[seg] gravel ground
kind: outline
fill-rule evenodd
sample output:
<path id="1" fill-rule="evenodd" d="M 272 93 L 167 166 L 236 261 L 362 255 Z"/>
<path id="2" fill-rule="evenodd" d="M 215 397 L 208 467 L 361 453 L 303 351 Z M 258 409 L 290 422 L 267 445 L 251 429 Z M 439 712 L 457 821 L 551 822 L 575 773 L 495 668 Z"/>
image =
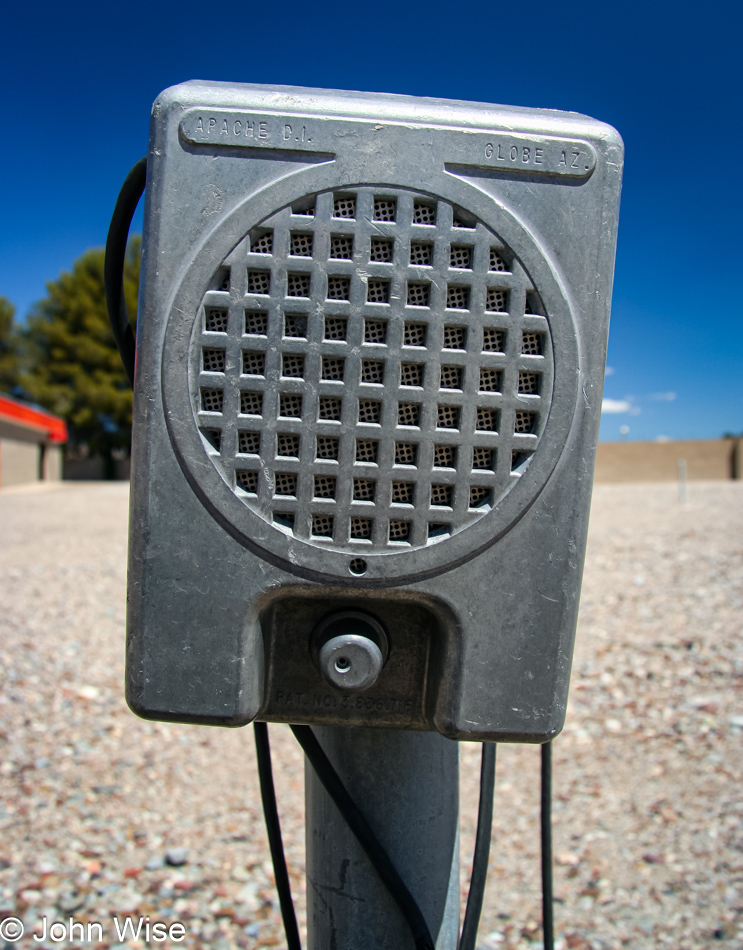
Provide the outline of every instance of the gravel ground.
<path id="1" fill-rule="evenodd" d="M 39 919 L 104 923 L 101 947 L 121 945 L 111 915 L 185 923 L 185 946 L 218 949 L 284 947 L 258 796 L 251 732 L 139 722 L 122 700 L 127 493 L 125 484 L 72 484 L 0 491 L 0 740 L 0 918 L 19 917 L 28 930 L 18 947 L 80 946 L 82 941 L 34 940 L 30 934 Z M 671 485 L 596 487 L 567 727 L 554 744 L 556 926 L 561 949 L 743 947 L 743 483 L 692 483 L 684 506 Z M 538 857 L 538 748 L 500 745 L 490 877 L 479 940 L 482 950 L 526 948 L 541 944 Z M 284 836 L 300 920 L 304 923 L 302 760 L 285 727 L 271 729 Z M 477 802 L 479 747 L 462 745 L 462 886 L 466 894 Z"/>

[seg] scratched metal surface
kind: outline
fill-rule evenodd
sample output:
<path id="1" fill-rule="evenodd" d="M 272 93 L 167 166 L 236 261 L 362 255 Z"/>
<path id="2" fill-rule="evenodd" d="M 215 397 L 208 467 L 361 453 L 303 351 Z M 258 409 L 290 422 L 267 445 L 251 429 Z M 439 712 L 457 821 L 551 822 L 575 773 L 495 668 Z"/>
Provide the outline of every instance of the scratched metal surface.
<path id="1" fill-rule="evenodd" d="M 129 584 L 129 701 L 141 715 L 236 726 L 258 715 L 312 722 L 346 721 L 342 693 L 316 704 L 308 631 L 296 631 L 296 662 L 282 664 L 271 619 L 288 596 L 352 608 L 376 603 L 391 616 L 390 655 L 405 663 L 404 637 L 395 629 L 413 608 L 427 615 L 416 649 L 429 657 L 424 670 L 410 677 L 410 707 L 396 707 L 391 666 L 380 675 L 373 703 L 354 712 L 361 723 L 437 730 L 452 737 L 538 742 L 559 731 L 564 718 L 603 379 L 622 157 L 621 141 L 611 128 L 582 116 L 497 106 L 325 91 L 188 82 L 163 94 L 153 108 L 138 349 Z M 386 360 L 393 383 L 365 383 L 364 402 L 381 401 L 380 423 L 359 423 L 363 347 L 382 353 L 382 344 L 361 341 L 372 311 L 390 311 Z M 430 309 L 408 294 L 428 265 L 409 262 L 413 236 L 424 229 L 406 209 L 420 198 L 434 203 L 438 213 Z M 424 385 L 403 403 L 402 371 L 406 314 L 428 312 L 437 343 L 425 352 Z M 464 416 L 499 402 L 498 433 L 469 428 L 459 439 L 438 423 L 438 405 L 465 408 Z M 506 353 L 483 360 L 488 288 L 509 292 L 500 329 L 506 329 Z M 370 261 L 373 233 L 404 232 L 386 289 L 385 262 Z M 400 420 L 410 418 L 420 411 L 403 444 L 418 444 L 417 466 L 391 461 Z M 311 406 L 343 387 L 341 419 L 325 431 Z M 334 236 L 353 236 L 363 257 L 329 262 L 323 246 Z M 458 441 L 462 463 L 438 478 L 434 446 Z M 537 356 L 545 361 L 539 393 L 519 393 L 518 377 Z M 471 345 L 449 359 L 442 333 L 456 324 L 471 332 Z M 503 369 L 502 395 L 475 393 L 481 368 Z M 360 433 L 379 425 L 379 461 L 358 460 Z M 310 276 L 310 308 L 289 301 L 289 277 Z M 282 394 L 306 397 L 311 415 L 279 417 Z M 323 341 L 327 317 L 347 317 L 352 339 Z M 501 247 L 509 272 L 476 271 L 489 247 Z M 344 348 L 343 380 L 322 380 L 323 359 Z M 271 419 L 240 411 L 243 392 L 261 393 Z M 538 402 L 533 432 L 515 433 L 517 407 Z M 314 339 L 286 336 L 286 317 L 305 314 Z M 350 277 L 348 310 L 330 296 L 329 277 Z M 442 399 L 443 366 L 461 370 L 462 390 Z M 543 354 L 522 352 L 527 320 L 543 335 Z M 339 461 L 310 457 L 337 427 Z M 474 477 L 475 448 L 496 449 L 491 472 Z M 336 199 L 358 201 L 362 219 L 333 218 Z M 247 309 L 257 329 L 264 309 L 267 336 L 235 330 Z M 396 221 L 374 221 L 376 199 L 394 201 Z M 259 243 L 269 229 L 278 242 L 267 267 Z M 413 485 L 413 503 L 392 501 L 395 483 Z M 233 322 L 226 333 L 206 320 L 222 309 Z M 469 310 L 448 307 L 462 287 L 470 290 Z M 451 267 L 472 243 L 474 269 Z M 472 507 L 473 489 L 486 489 L 483 508 Z M 303 214 L 316 196 L 317 220 Z M 312 234 L 313 256 L 288 251 L 305 249 Z M 372 500 L 352 497 L 355 490 L 375 493 Z M 272 275 L 264 295 L 259 271 Z M 264 383 L 244 369 L 262 367 Z M 459 212 L 474 229 L 454 225 Z M 313 371 L 312 382 L 291 373 Z"/>

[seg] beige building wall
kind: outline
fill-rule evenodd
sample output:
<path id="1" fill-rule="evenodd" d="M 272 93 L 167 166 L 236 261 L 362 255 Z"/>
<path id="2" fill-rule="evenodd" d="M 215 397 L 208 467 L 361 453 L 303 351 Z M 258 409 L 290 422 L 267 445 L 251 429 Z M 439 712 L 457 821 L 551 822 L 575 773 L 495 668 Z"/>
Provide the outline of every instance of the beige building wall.
<path id="1" fill-rule="evenodd" d="M 6 488 L 15 485 L 38 481 L 40 465 L 40 445 L 34 442 L 25 442 L 8 439 L 0 439 L 0 488 Z"/>
<path id="2" fill-rule="evenodd" d="M 597 452 L 595 479 L 597 483 L 659 481 L 673 481 L 678 479 L 680 459 L 686 460 L 687 480 L 727 480 L 741 477 L 741 464 L 742 460 L 741 439 L 721 439 L 660 442 L 632 442 L 600 443 Z"/>
<path id="3" fill-rule="evenodd" d="M 42 471 L 42 477 L 44 481 L 61 481 L 63 468 L 63 449 L 61 445 L 48 445 L 43 448 Z"/>

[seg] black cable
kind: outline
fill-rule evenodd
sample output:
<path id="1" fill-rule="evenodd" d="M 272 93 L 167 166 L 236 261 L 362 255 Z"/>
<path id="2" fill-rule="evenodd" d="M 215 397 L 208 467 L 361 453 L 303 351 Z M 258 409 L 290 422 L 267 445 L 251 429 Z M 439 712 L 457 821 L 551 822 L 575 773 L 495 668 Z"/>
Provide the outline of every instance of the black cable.
<path id="1" fill-rule="evenodd" d="M 496 757 L 496 743 L 483 742 L 482 746 L 480 792 L 477 828 L 470 885 L 459 946 L 459 950 L 475 950 L 479 923 L 482 910 L 489 859 L 492 829 Z"/>
<path id="2" fill-rule="evenodd" d="M 344 820 L 370 861 L 382 882 L 400 910 L 414 938 L 416 950 L 434 950 L 434 944 L 427 924 L 416 902 L 358 807 L 349 794 L 309 726 L 292 725 L 291 728 L 320 781 L 336 805 Z"/>
<path id="3" fill-rule="evenodd" d="M 543 941 L 544 950 L 553 950 L 554 946 L 553 886 L 552 871 L 551 784 L 551 741 L 541 745 L 541 873 L 542 881 Z"/>
<path id="4" fill-rule="evenodd" d="M 270 748 L 267 723 L 255 721 L 254 732 L 262 805 L 273 866 L 276 885 L 287 943 L 288 950 L 301 950 L 300 937 L 291 893 L 291 889 L 284 852 L 273 778 Z"/>
<path id="5" fill-rule="evenodd" d="M 129 229 L 137 206 L 145 187 L 146 178 L 147 158 L 143 157 L 135 164 L 125 179 L 116 202 L 107 237 L 104 266 L 104 283 L 107 308 L 112 329 L 123 364 L 132 387 L 134 383 L 135 359 L 135 338 L 127 311 L 123 290 L 123 275 Z"/>

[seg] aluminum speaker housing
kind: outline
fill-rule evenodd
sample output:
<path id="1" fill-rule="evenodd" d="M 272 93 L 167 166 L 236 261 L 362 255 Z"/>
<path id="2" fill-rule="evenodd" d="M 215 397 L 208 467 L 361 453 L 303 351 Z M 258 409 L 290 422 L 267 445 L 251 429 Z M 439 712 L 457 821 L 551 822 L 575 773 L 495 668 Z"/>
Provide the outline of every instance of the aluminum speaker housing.
<path id="1" fill-rule="evenodd" d="M 459 737 L 544 741 L 561 728 L 569 676 L 603 378 L 621 169 L 621 142 L 612 128 L 574 114 L 369 94 L 193 82 L 166 91 L 154 106 L 148 173 L 135 400 L 131 528 L 128 693 L 130 703 L 142 716 L 237 725 L 254 718 L 431 729 Z M 391 652 L 377 684 L 358 698 L 328 688 L 311 656 L 310 635 L 324 613 L 364 609 L 387 630 Z"/>

